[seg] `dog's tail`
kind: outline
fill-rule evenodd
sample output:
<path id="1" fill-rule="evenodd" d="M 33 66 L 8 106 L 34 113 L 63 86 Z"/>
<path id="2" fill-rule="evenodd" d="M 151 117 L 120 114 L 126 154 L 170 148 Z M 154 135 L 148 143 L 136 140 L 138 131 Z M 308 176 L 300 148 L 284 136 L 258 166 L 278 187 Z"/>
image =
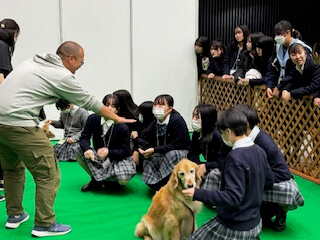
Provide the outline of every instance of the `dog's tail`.
<path id="1" fill-rule="evenodd" d="M 143 221 L 140 221 L 136 226 L 134 236 L 135 234 L 135 237 L 139 238 L 143 238 L 143 236 L 147 235 L 148 231 Z"/>

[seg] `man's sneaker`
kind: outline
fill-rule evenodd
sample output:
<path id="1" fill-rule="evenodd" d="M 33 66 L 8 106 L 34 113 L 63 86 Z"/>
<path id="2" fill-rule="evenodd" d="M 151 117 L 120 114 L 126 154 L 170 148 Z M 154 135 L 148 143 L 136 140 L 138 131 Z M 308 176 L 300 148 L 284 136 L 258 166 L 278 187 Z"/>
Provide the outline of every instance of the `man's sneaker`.
<path id="1" fill-rule="evenodd" d="M 63 235 L 69 233 L 71 230 L 71 226 L 57 223 L 55 223 L 48 227 L 46 227 L 34 226 L 34 227 L 31 234 L 34 236 L 39 237 L 54 236 Z"/>
<path id="2" fill-rule="evenodd" d="M 5 197 L 2 195 L 0 195 L 0 202 L 5 200 Z"/>
<path id="3" fill-rule="evenodd" d="M 28 220 L 29 218 L 29 214 L 25 212 L 23 214 L 19 215 L 10 215 L 7 220 L 6 225 L 5 223 L 6 228 L 13 229 L 18 228 L 20 224 Z"/>

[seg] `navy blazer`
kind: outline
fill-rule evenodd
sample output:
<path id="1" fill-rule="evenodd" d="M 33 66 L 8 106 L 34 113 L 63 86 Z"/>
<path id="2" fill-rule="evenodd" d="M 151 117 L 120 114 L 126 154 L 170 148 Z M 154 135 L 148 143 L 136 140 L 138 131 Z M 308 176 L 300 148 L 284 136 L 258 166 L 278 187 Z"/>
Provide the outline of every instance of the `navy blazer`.
<path id="1" fill-rule="evenodd" d="M 92 137 L 92 140 L 94 149 L 97 150 L 100 148 L 106 147 L 105 144 L 107 145 L 110 137 L 112 127 L 111 126 L 106 134 L 107 135 L 103 135 L 103 131 L 101 123 L 101 117 L 95 114 L 91 114 L 88 118 L 85 126 L 82 132 L 79 142 L 81 148 L 84 152 L 90 149 L 92 149 L 90 145 L 90 141 Z M 127 125 L 122 123 L 120 124 L 114 124 L 110 141 L 108 149 L 110 150 L 108 156 L 111 161 L 118 160 L 122 160 L 130 156 L 130 134 L 129 129 Z"/>
<path id="2" fill-rule="evenodd" d="M 156 124 L 157 120 L 153 121 L 149 126 L 147 131 L 146 138 L 148 142 L 148 147 L 154 148 L 154 152 L 164 154 L 172 150 L 189 150 L 191 143 L 187 126 L 184 120 L 181 115 L 177 112 L 173 110 L 171 113 L 169 123 L 168 121 L 167 128 L 165 138 L 167 144 L 158 146 L 158 141 L 156 131 Z"/>
<path id="3" fill-rule="evenodd" d="M 289 168 L 283 155 L 276 144 L 268 133 L 260 129 L 259 133 L 254 141 L 257 145 L 258 145 L 263 149 L 264 149 L 267 155 L 267 159 L 273 173 L 274 177 L 274 182 L 277 183 L 288 180 L 290 179 L 292 175 L 291 174 Z"/>
<path id="4" fill-rule="evenodd" d="M 224 144 L 220 133 L 217 127 L 215 127 L 212 138 L 211 142 L 207 143 L 204 143 L 200 137 L 200 133 L 198 132 L 193 132 L 190 152 L 188 154 L 188 158 L 198 164 L 201 164 L 200 158 L 200 154 L 202 154 L 206 160 L 205 164 L 207 171 L 209 171 L 215 168 L 219 168 L 221 171 L 221 168 L 223 164 L 225 158 L 231 150 L 232 149 Z"/>
<path id="5" fill-rule="evenodd" d="M 302 74 L 296 69 L 294 69 L 294 70 L 291 81 L 287 83 L 284 89 L 290 92 L 292 98 L 296 99 L 301 98 L 304 96 L 313 94 L 320 90 L 320 65 L 315 65 L 314 61 L 310 55 L 307 55 L 306 61 L 304 65 L 304 69 Z"/>

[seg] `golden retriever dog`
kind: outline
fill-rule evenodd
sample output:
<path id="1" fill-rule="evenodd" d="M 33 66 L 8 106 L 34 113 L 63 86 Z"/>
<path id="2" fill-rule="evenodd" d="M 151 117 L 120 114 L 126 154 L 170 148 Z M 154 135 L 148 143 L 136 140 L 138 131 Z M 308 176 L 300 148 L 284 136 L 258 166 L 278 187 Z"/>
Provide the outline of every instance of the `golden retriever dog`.
<path id="1" fill-rule="evenodd" d="M 54 135 L 49 129 L 49 125 L 51 124 L 47 123 L 44 123 L 42 127 L 42 129 L 48 138 L 48 139 L 53 138 L 55 137 L 55 133 Z"/>
<path id="2" fill-rule="evenodd" d="M 200 187 L 201 177 L 197 172 L 198 165 L 195 163 L 187 159 L 183 159 L 175 166 L 167 184 L 157 191 L 153 198 L 147 214 L 144 215 L 141 220 L 136 226 L 135 232 L 135 236 L 147 240 L 176 240 L 185 239 L 191 235 L 196 229 L 196 214 L 201 210 L 202 204 L 201 202 L 197 201 L 186 200 L 182 193 L 182 189 L 187 189 L 193 187 Z"/>

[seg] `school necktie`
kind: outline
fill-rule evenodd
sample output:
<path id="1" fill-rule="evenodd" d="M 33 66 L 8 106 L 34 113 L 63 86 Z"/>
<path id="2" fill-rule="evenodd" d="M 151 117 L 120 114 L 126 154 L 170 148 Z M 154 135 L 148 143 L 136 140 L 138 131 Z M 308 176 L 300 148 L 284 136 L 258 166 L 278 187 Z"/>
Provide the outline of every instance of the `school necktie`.
<path id="1" fill-rule="evenodd" d="M 156 124 L 156 128 L 158 136 L 164 136 L 166 132 L 167 126 L 166 124 Z"/>

